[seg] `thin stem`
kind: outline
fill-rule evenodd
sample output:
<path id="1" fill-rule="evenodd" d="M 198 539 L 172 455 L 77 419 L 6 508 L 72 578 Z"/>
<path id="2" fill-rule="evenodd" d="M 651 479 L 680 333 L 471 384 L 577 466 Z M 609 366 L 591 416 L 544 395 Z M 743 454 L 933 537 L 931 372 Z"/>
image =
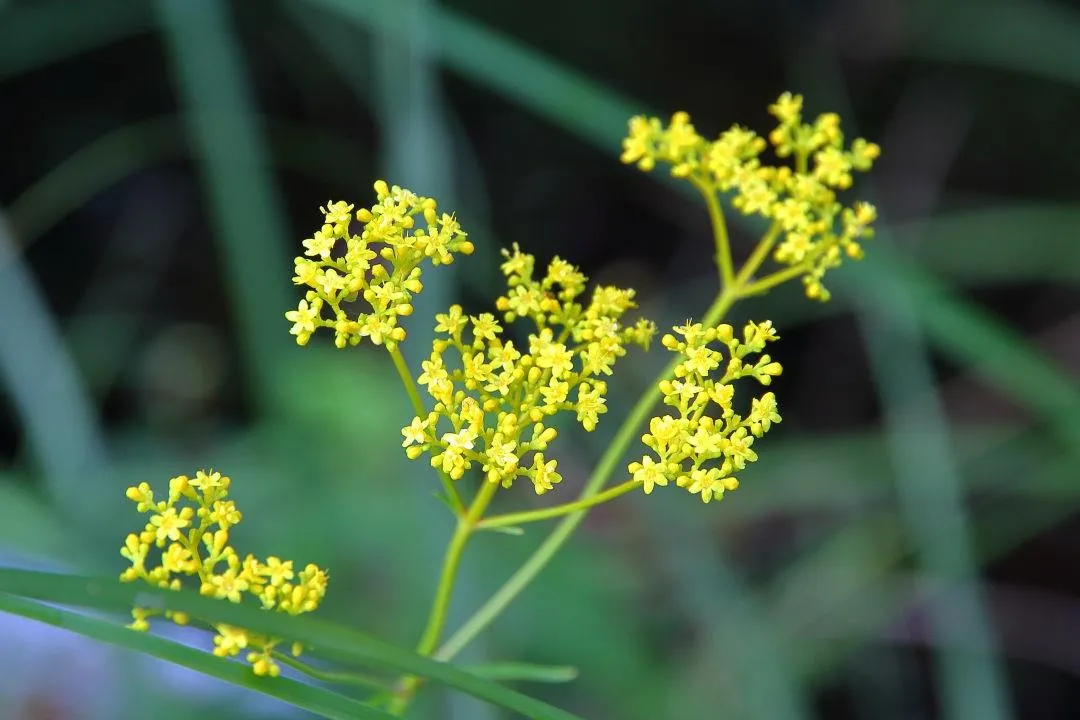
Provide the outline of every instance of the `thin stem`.
<path id="1" fill-rule="evenodd" d="M 439 582 L 425 629 L 416 649 L 417 654 L 428 656 L 436 649 L 445 624 L 460 563 L 465 546 L 499 487 L 498 483 L 484 481 L 465 515 L 459 518 L 444 558 Z M 399 715 L 404 712 L 415 693 L 422 683 L 422 679 L 415 676 L 405 676 L 388 707 L 389 712 Z"/>
<path id="2" fill-rule="evenodd" d="M 409 369 L 399 349 L 396 346 L 388 350 L 409 399 L 417 416 L 424 417 L 427 415 L 427 410 L 424 405 L 415 382 Z"/>
<path id="3" fill-rule="evenodd" d="M 391 681 L 360 673 L 350 673 L 326 671 L 320 670 L 294 658 L 289 654 L 273 650 L 272 656 L 277 662 L 287 665 L 315 679 L 333 684 L 346 685 L 354 685 L 371 689 L 386 691 L 390 688 Z"/>
<path id="4" fill-rule="evenodd" d="M 419 654 L 428 655 L 434 651 L 444 626 L 460 561 L 465 545 L 498 488 L 500 484 L 485 481 L 471 505 L 466 516 L 459 520 L 447 551 L 433 605 L 424 634 L 416 649 Z"/>
<path id="5" fill-rule="evenodd" d="M 395 345 L 392 349 L 388 349 L 390 355 L 417 417 L 424 418 L 428 413 L 419 394 L 417 386 L 399 349 Z M 465 507 L 452 480 L 447 474 L 439 469 L 438 473 L 448 500 L 456 516 L 461 517 L 465 515 Z"/>
<path id="6" fill-rule="evenodd" d="M 488 530 L 506 526 L 511 526 L 549 519 L 586 509 L 608 501 L 626 493 L 640 486 L 638 482 L 632 480 L 628 481 L 585 499 L 537 510 L 519 512 L 493 516 L 483 520 L 477 525 L 477 530 Z"/>
<path id="7" fill-rule="evenodd" d="M 449 661 L 491 623 L 544 568 L 581 522 L 586 513 L 580 509 L 567 515 L 529 558 L 486 603 L 477 610 L 439 649 L 432 657 L 441 661 Z M 632 408 L 586 483 L 578 500 L 586 500 L 597 495 L 616 467 L 652 408 L 660 398 L 659 383 L 672 375 L 679 358 L 673 358 Z M 708 328 L 720 321 L 737 298 L 736 293 L 726 290 L 719 294 L 701 320 Z"/>
<path id="8" fill-rule="evenodd" d="M 715 187 L 704 182 L 693 181 L 705 200 L 713 232 L 716 251 L 716 260 L 720 276 L 720 284 L 721 290 L 730 287 L 734 280 L 733 264 L 726 223 L 724 219 L 723 212 Z"/>
<path id="9" fill-rule="evenodd" d="M 745 287 L 747 282 L 761 266 L 771 251 L 780 233 L 782 227 L 779 222 L 774 222 L 767 232 L 762 238 L 750 256 L 741 268 L 735 280 L 735 284 L 740 288 L 740 296 L 746 296 Z"/>
<path id="10" fill-rule="evenodd" d="M 755 282 L 743 286 L 740 291 L 740 297 L 747 297 L 763 293 L 785 282 L 805 273 L 809 269 L 809 265 L 805 263 L 801 263 L 769 275 Z"/>

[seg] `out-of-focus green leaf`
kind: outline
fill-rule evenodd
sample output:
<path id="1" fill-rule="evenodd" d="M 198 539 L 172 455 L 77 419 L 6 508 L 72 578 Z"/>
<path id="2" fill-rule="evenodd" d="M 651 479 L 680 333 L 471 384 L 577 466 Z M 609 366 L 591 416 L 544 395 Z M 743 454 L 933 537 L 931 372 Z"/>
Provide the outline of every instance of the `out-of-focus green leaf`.
<path id="1" fill-rule="evenodd" d="M 1077 50 L 1077 39 L 1080 35 L 1080 13 L 1066 4 L 1058 2 L 1021 2 L 1014 0 L 970 0 L 961 2 L 921 3 L 926 10 L 921 15 L 911 53 L 917 56 L 952 62 L 979 65 L 1026 73 L 1073 85 L 1080 85 L 1080 54 Z"/>
<path id="2" fill-rule="evenodd" d="M 942 276 L 962 282 L 1001 282 L 1076 281 L 1080 276 L 1080 206 L 1023 202 L 1002 204 L 977 210 L 947 212 L 890 228 L 890 232 L 915 261 Z M 867 244 L 868 255 L 873 253 L 873 244 Z"/>
<path id="3" fill-rule="evenodd" d="M 5 10 L 0 25 L 0 79 L 9 78 L 111 43 L 151 29 L 153 24 L 147 4 L 122 0 L 98 0 L 92 3 L 71 3 L 64 0 L 37 0 L 31 3 L 24 3 L 17 9 Z"/>
<path id="4" fill-rule="evenodd" d="M 0 610 L 49 624 L 100 641 L 132 650 L 176 664 L 285 701 L 295 706 L 330 718 L 366 720 L 385 720 L 393 716 L 351 698 L 325 689 L 286 678 L 258 677 L 245 665 L 213 654 L 147 633 L 133 631 L 123 625 L 35 602 L 0 592 Z"/>
<path id="5" fill-rule="evenodd" d="M 563 683 L 572 681 L 578 678 L 579 672 L 577 668 L 572 666 L 556 666 L 514 662 L 490 662 L 488 663 L 463 666 L 462 669 L 480 677 L 496 681 L 523 681 L 545 683 Z"/>
<path id="6" fill-rule="evenodd" d="M 173 592 L 106 579 L 87 578 L 58 574 L 0 568 L 0 592 L 59 604 L 123 613 L 132 606 L 183 611 L 206 622 L 230 624 L 291 642 L 302 642 L 315 655 L 353 666 L 370 666 L 424 677 L 537 720 L 578 720 L 576 716 L 448 665 L 393 646 L 349 628 L 305 617 L 293 617 L 203 597 L 189 591 Z M 208 666 L 201 670 L 227 681 L 232 681 Z M 18 614 L 29 608 L 12 605 L 5 609 Z M 103 639 L 115 641 L 118 636 Z M 78 633 L 82 628 L 71 627 Z"/>
<path id="7" fill-rule="evenodd" d="M 70 538 L 65 536 L 65 528 L 50 510 L 36 498 L 32 497 L 11 475 L 0 476 L 0 548 L 16 548 L 20 552 L 51 558 L 63 557 L 70 548 Z"/>

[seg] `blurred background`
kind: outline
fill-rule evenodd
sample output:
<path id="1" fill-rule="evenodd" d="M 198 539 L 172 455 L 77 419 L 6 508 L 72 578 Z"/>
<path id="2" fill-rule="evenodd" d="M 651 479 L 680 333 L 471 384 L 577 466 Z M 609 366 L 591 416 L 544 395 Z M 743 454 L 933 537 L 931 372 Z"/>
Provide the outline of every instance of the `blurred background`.
<path id="1" fill-rule="evenodd" d="M 785 421 L 757 446 L 762 457 L 723 504 L 705 506 L 680 491 L 628 497 L 594 512 L 562 554 L 462 658 L 576 665 L 581 676 L 570 684 L 519 688 L 590 719 L 1080 718 L 1080 293 L 1080 8 L 1062 2 L 846 0 L 617 0 L 492 3 L 477 0 L 4 1 L 0 17 L 0 563 L 116 575 L 123 535 L 141 524 L 123 489 L 212 466 L 233 477 L 243 548 L 330 567 L 333 581 L 322 614 L 411 648 L 420 634 L 451 523 L 429 468 L 403 460 L 399 430 L 412 416 L 385 352 L 367 347 L 335 352 L 326 334 L 298 349 L 282 314 L 297 303 L 291 259 L 318 225 L 327 199 L 371 205 L 376 177 L 409 187 L 456 211 L 478 251 L 451 269 L 428 273 L 404 353 L 416 365 L 429 336 L 431 313 L 453 301 L 485 309 L 500 290 L 499 249 L 516 241 L 544 262 L 558 253 L 599 281 L 637 287 L 644 312 L 664 326 L 701 313 L 715 291 L 708 220 L 701 202 L 664 178 L 619 165 L 620 142 L 630 114 L 689 111 L 703 136 L 737 123 L 768 132 L 766 108 L 784 89 L 805 94 L 808 115 L 837 110 L 847 131 L 880 143 L 884 157 L 856 194 L 880 205 L 879 237 L 866 243 L 867 258 L 826 277 L 835 300 L 813 305 L 795 284 L 736 308 L 734 320 L 771 318 L 783 338 L 774 348 L 786 371 L 775 388 Z M 0 615 L 0 718 L 290 717 L 288 709 L 28 621 Z M 564 432 L 558 457 L 565 485 L 544 499 L 513 490 L 518 508 L 573 496 L 642 386 L 665 360 L 656 352 L 627 356 L 611 387 L 610 412 L 595 433 Z M 458 625 L 518 566 L 549 529 L 536 524 L 523 537 L 483 536 L 469 547 L 450 622 Z M 494 720 L 499 711 L 426 690 L 415 717 Z M 736 253 L 748 253 L 760 227 L 733 219 Z"/>

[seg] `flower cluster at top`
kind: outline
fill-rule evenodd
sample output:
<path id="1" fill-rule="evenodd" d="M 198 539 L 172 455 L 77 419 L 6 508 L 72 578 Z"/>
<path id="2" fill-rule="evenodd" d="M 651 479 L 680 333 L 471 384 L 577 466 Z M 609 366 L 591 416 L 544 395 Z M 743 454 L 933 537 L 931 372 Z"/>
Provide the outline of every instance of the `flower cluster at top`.
<path id="1" fill-rule="evenodd" d="M 296 257 L 294 284 L 310 287 L 297 309 L 284 313 L 293 324 L 291 331 L 300 345 L 305 345 L 318 327 L 333 329 L 337 348 L 358 344 L 366 336 L 376 345 L 384 344 L 392 348 L 405 337 L 405 330 L 398 323 L 398 317 L 412 314 L 411 296 L 421 291 L 421 264 L 426 258 L 434 265 L 452 263 L 454 253 L 470 254 L 474 249 L 452 214 L 438 215 L 436 201 L 379 180 L 374 184 L 378 203 L 371 207 L 358 210 L 354 216 L 363 226 L 359 235 L 351 233 L 354 205 L 343 202 L 329 202 L 321 210 L 325 216 L 325 224 L 312 237 L 303 241 L 305 256 Z M 362 298 L 368 309 L 351 316 L 348 306 Z M 426 228 L 417 226 L 417 216 L 423 219 Z"/>
<path id="2" fill-rule="evenodd" d="M 229 543 L 229 531 L 243 519 L 232 500 L 227 499 L 231 479 L 218 473 L 199 471 L 194 478 L 180 476 L 171 478 L 167 498 L 156 499 L 152 488 L 145 482 L 128 489 L 126 494 L 149 519 L 141 533 L 128 535 L 120 554 L 132 564 L 119 576 L 122 581 L 144 580 L 154 586 L 174 590 L 182 588 L 182 576 L 196 577 L 200 594 L 240 603 L 245 594 L 258 600 L 264 609 L 296 615 L 316 609 L 325 595 L 328 577 L 325 571 L 312 564 L 295 571 L 293 563 L 271 556 L 264 562 L 249 554 L 242 559 Z M 271 656 L 279 640 L 225 624 L 215 624 L 214 654 L 221 657 L 236 656 L 243 650 L 257 675 L 277 676 L 281 669 Z M 148 619 L 158 612 L 135 607 L 131 627 L 138 630 L 147 630 Z M 185 613 L 165 611 L 164 615 L 182 626 L 190 621 Z M 159 549 L 154 564 L 148 564 L 151 547 Z M 294 644 L 292 654 L 299 655 L 303 648 Z"/>
<path id="3" fill-rule="evenodd" d="M 759 215 L 773 221 L 772 235 L 780 238 L 772 257 L 777 263 L 800 269 L 808 298 L 827 300 L 830 294 L 821 282 L 826 271 L 839 266 L 844 254 L 856 260 L 863 255 L 859 240 L 871 236 L 876 210 L 872 205 L 859 201 L 847 208 L 837 200 L 837 192 L 851 187 L 853 172 L 867 172 L 881 152 L 877 145 L 860 138 L 845 146 L 839 116 L 834 113 L 821 114 L 812 122 L 803 122 L 801 96 L 784 93 L 768 110 L 780 122 L 765 140 L 749 129 L 734 125 L 711 142 L 698 134 L 685 111 L 675 113 L 665 128 L 659 119 L 641 116 L 632 117 L 621 160 L 649 171 L 659 162 L 669 164 L 673 176 L 687 178 L 705 193 L 733 191 L 732 205 L 746 215 Z M 770 143 L 777 158 L 793 158 L 794 166 L 762 164 L 761 154 Z"/>
<path id="4" fill-rule="evenodd" d="M 662 339 L 663 346 L 683 356 L 674 371 L 674 378 L 660 383 L 665 404 L 675 408 L 679 414 L 653 417 L 641 441 L 653 451 L 628 467 L 631 477 L 641 484 L 645 493 L 651 493 L 655 486 L 666 486 L 670 481 L 707 501 L 722 498 L 725 492 L 737 488 L 739 483 L 734 474 L 757 459 L 752 443 L 781 420 L 773 392 L 752 399 L 749 413 L 745 418 L 734 410 L 735 381 L 749 377 L 766 386 L 782 371 L 781 365 L 762 352 L 768 342 L 778 339 L 770 321 L 745 324 L 742 338 L 735 336 L 732 326 L 724 324 L 711 328 L 689 323 L 673 329 L 681 338 L 667 333 Z M 727 363 L 722 352 L 710 344 L 722 344 L 727 350 Z M 760 355 L 751 363 L 746 356 Z"/>
<path id="5" fill-rule="evenodd" d="M 624 326 L 621 316 L 635 306 L 633 290 L 596 286 L 587 305 L 581 302 L 587 279 L 576 267 L 558 258 L 552 260 L 542 278 L 534 278 L 535 258 L 514 246 L 513 252 L 503 250 L 506 259 L 501 268 L 508 281 L 508 292 L 495 303 L 507 324 L 519 318 L 531 320 L 535 328 L 520 347 L 504 336 L 504 327 L 492 313 L 468 316 L 456 305 L 436 317 L 436 339 L 418 381 L 436 403 L 426 417 L 416 417 L 403 431 L 407 455 L 414 459 L 427 452 L 432 465 L 457 480 L 472 466 L 480 465 L 488 481 L 509 487 L 518 476 L 528 477 L 538 495 L 552 489 L 561 480 L 555 460 L 544 455 L 558 431 L 545 422 L 560 411 L 574 412 L 583 428 L 592 431 L 605 410 L 606 378 L 629 343 L 647 347 L 656 327 L 646 319 Z"/>

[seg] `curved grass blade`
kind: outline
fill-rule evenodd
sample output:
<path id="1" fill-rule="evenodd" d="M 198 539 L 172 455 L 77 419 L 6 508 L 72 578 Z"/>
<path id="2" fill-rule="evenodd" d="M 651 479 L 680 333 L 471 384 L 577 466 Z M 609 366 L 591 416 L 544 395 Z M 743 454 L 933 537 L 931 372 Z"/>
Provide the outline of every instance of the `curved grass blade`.
<path id="1" fill-rule="evenodd" d="M 4 11 L 4 18 L 0 25 L 0 79 L 11 77 L 150 30 L 153 24 L 146 5 L 125 0 L 102 0 L 92 3 L 73 3 L 61 1 L 25 3 L 20 8 Z"/>
<path id="2" fill-rule="evenodd" d="M 1023 72 L 1055 81 L 1080 86 L 1080 55 L 1077 51 L 1077 39 L 1080 35 L 1080 13 L 1063 3 L 1035 3 L 997 0 L 992 2 L 925 3 L 931 10 L 922 19 L 920 33 L 912 47 L 912 54 L 937 60 L 972 64 Z"/>
<path id="3" fill-rule="evenodd" d="M 537 720 L 581 720 L 574 715 L 451 666 L 394 646 L 350 628 L 305 617 L 292 617 L 204 597 L 189 591 L 173 592 L 121 583 L 115 580 L 0 568 L 0 592 L 66 605 L 125 613 L 131 606 L 182 611 L 208 622 L 229 624 L 305 645 L 321 657 L 349 665 L 373 666 L 399 673 L 423 677 Z"/>
<path id="4" fill-rule="evenodd" d="M 68 630 L 77 634 L 164 660 L 284 701 L 328 718 L 368 720 L 383 720 L 393 717 L 352 698 L 315 686 L 309 685 L 287 678 L 257 677 L 247 666 L 177 642 L 142 632 L 135 632 L 117 623 L 50 606 L 4 593 L 0 593 L 0 610 Z"/>

